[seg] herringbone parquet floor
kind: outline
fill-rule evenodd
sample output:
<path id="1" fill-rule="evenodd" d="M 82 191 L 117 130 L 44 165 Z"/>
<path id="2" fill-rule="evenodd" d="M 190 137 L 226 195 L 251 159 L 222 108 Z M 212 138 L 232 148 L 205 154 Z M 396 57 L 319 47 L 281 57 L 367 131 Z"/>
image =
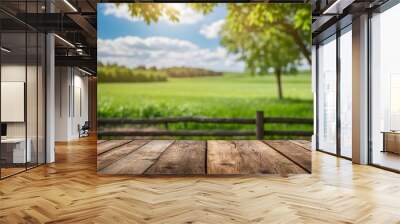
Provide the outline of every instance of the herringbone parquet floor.
<path id="1" fill-rule="evenodd" d="M 96 171 L 96 142 L 88 140 L 64 145 L 57 145 L 57 163 L 37 168 L 22 174 L 0 181 L 0 223 L 152 223 L 300 223 L 400 223 L 400 175 L 375 168 L 366 166 L 353 165 L 348 161 L 318 152 L 313 152 L 313 174 L 292 175 L 287 178 L 278 176 L 238 177 L 225 178 L 221 177 L 135 178 L 124 176 L 97 176 Z"/>

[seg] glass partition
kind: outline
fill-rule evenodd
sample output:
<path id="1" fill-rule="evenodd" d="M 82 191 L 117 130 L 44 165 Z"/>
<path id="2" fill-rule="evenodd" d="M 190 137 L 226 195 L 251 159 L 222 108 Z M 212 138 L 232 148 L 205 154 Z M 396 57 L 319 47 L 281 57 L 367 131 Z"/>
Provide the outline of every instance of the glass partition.
<path id="1" fill-rule="evenodd" d="M 3 178 L 22 171 L 26 169 L 26 162 L 31 162 L 31 152 L 26 140 L 27 139 L 26 110 L 25 100 L 26 98 L 26 76 L 27 72 L 26 61 L 27 57 L 26 46 L 26 32 L 3 33 L 1 35 L 2 58 L 1 59 L 1 119 L 2 128 L 1 145 L 2 167 L 1 173 Z"/>
<path id="2" fill-rule="evenodd" d="M 340 149 L 341 155 L 348 158 L 352 158 L 352 38 L 351 25 L 342 31 L 339 41 L 340 41 L 340 101 Z"/>
<path id="3" fill-rule="evenodd" d="M 400 170 L 400 103 L 399 99 L 400 91 L 400 65 L 399 61 L 400 43 L 399 45 L 400 33 L 396 28 L 400 19 L 400 6 L 399 4 L 381 13 L 374 15 L 371 19 L 372 38 L 371 51 L 371 64 L 372 68 L 371 75 L 371 95 L 370 102 L 371 138 L 372 142 L 371 155 L 371 162 L 376 165 L 396 170 Z"/>
<path id="4" fill-rule="evenodd" d="M 4 178 L 36 166 L 45 163 L 45 62 L 46 55 L 45 48 L 46 41 L 44 34 L 22 22 L 17 20 L 10 15 L 0 12 L 0 45 L 1 49 L 0 66 L 0 90 L 1 95 L 0 100 L 1 141 L 0 148 L 0 178 Z M 0 2 L 0 7 L 4 6 L 8 9 L 15 9 L 17 13 L 39 13 L 43 11 L 43 1 L 37 1 L 31 2 L 21 1 L 16 4 L 13 2 Z"/>
<path id="5" fill-rule="evenodd" d="M 333 36 L 319 45 L 318 50 L 318 113 L 318 149 L 331 153 L 336 153 L 336 36 Z"/>

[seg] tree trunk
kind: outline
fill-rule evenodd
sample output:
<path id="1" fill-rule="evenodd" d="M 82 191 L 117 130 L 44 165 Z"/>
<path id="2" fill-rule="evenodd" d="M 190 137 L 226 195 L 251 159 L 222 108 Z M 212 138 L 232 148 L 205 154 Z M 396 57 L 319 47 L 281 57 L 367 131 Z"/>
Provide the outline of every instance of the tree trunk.
<path id="1" fill-rule="evenodd" d="M 275 68 L 275 73 L 277 82 L 278 98 L 278 99 L 282 100 L 280 99 L 283 99 L 283 92 L 281 78 L 282 72 L 280 68 L 276 69 Z"/>

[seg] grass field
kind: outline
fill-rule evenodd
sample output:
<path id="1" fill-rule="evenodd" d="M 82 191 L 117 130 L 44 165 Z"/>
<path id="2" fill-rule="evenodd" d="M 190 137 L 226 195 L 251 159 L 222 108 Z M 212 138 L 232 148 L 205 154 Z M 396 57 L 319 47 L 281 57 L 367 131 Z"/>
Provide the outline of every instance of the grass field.
<path id="1" fill-rule="evenodd" d="M 99 117 L 123 117 L 140 118 L 182 116 L 193 116 L 254 118 L 257 110 L 263 110 L 266 116 L 291 117 L 302 117 L 311 118 L 313 114 L 313 105 L 311 87 L 311 75 L 308 73 L 296 75 L 283 76 L 284 100 L 278 100 L 275 80 L 274 76 L 252 76 L 236 74 L 227 74 L 217 77 L 187 78 L 170 78 L 167 82 L 149 83 L 98 83 L 98 112 Z M 185 126 L 177 124 L 170 126 L 170 129 L 254 129 L 254 126 L 232 125 L 192 124 Z M 268 125 L 264 128 L 271 130 L 276 129 L 284 130 L 291 129 L 312 130 L 309 125 Z"/>

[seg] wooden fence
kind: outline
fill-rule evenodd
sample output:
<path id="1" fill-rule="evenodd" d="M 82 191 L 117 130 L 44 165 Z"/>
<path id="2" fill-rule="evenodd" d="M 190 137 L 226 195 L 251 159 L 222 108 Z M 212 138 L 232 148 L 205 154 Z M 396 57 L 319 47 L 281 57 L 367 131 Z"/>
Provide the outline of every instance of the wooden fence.
<path id="1" fill-rule="evenodd" d="M 280 124 L 306 124 L 313 125 L 313 118 L 296 118 L 274 117 L 264 117 L 264 113 L 261 111 L 257 111 L 255 119 L 249 118 L 219 118 L 197 117 L 172 117 L 162 118 L 140 119 L 107 118 L 99 118 L 98 123 L 99 127 L 109 126 L 130 125 L 155 125 L 163 124 L 167 130 L 168 128 L 168 124 L 173 123 L 206 123 L 229 124 L 254 124 L 256 128 L 252 131 L 236 130 L 238 131 L 224 130 L 168 130 L 146 131 L 136 130 L 132 131 L 108 130 L 102 130 L 98 131 L 98 137 L 123 136 L 256 136 L 257 139 L 264 139 L 264 136 L 270 136 L 274 135 L 279 136 L 301 136 L 308 137 L 312 135 L 313 131 L 295 130 L 264 130 L 264 125 L 267 123 Z"/>

